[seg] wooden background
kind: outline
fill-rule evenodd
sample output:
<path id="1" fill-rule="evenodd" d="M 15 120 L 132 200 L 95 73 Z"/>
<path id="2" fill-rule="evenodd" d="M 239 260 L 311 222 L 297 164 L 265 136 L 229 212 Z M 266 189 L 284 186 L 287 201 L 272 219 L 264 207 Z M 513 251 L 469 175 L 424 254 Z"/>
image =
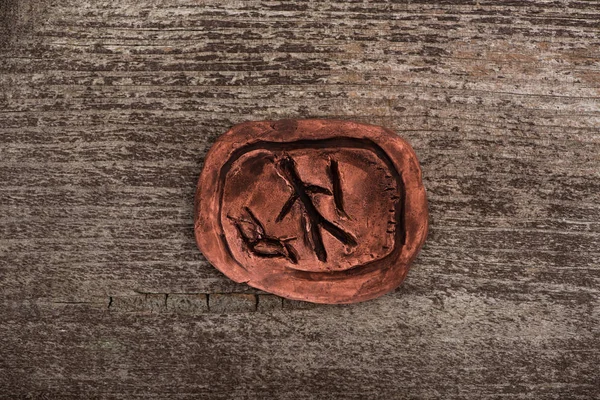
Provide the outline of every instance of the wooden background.
<path id="1" fill-rule="evenodd" d="M 333 399 L 599 399 L 600 387 L 600 1 L 363 1 L 39 0 L 1 0 L 0 23 L 0 397 L 36 399 L 72 398 Z M 411 142 L 421 160 L 430 208 L 430 235 L 405 284 L 393 293 L 371 302 L 348 306 L 318 306 L 282 300 L 228 280 L 204 260 L 194 243 L 192 210 L 195 187 L 207 148 L 233 124 L 248 120 L 310 117 L 350 119 L 390 127 Z"/>

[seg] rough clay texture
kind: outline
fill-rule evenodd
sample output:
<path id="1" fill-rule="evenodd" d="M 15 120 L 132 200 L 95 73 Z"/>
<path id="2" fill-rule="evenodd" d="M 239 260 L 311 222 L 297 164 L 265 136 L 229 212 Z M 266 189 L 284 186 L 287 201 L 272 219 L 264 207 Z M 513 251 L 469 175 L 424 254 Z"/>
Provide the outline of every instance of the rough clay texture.
<path id="1" fill-rule="evenodd" d="M 335 399 L 591 399 L 600 397 L 600 7 L 599 1 L 280 2 L 236 1 L 90 1 L 5 0 L 0 3 L 0 339 L 0 397 L 40 399 L 71 398 Z M 201 257 L 193 237 L 193 197 L 204 156 L 216 137 L 237 123 L 253 119 L 310 118 L 350 119 L 389 127 L 411 142 L 421 162 L 430 208 L 430 234 L 405 283 L 395 292 L 370 302 L 344 306 L 311 305 L 274 298 L 227 279 Z"/>

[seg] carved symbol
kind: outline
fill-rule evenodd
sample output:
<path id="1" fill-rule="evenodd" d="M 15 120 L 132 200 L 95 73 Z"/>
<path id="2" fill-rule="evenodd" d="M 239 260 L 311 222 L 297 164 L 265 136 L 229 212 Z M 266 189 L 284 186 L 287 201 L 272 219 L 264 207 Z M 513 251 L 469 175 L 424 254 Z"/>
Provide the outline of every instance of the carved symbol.
<path id="1" fill-rule="evenodd" d="M 260 221 L 248 207 L 244 207 L 244 210 L 250 219 L 236 218 L 228 216 L 233 222 L 240 235 L 245 246 L 254 254 L 261 257 L 273 258 L 278 257 L 285 258 L 294 264 L 298 263 L 298 255 L 294 248 L 289 242 L 297 238 L 279 238 L 267 235 L 263 225 Z"/>
<path id="2" fill-rule="evenodd" d="M 293 206 L 298 200 L 302 206 L 304 211 L 302 218 L 304 225 L 304 230 L 307 234 L 306 241 L 310 244 L 318 259 L 324 263 L 327 259 L 327 253 L 323 243 L 320 227 L 325 230 L 342 243 L 349 246 L 356 246 L 357 242 L 353 236 L 328 220 L 318 211 L 314 204 L 310 194 L 318 194 L 333 195 L 336 208 L 340 214 L 346 216 L 343 206 L 343 199 L 338 165 L 336 161 L 331 161 L 328 170 L 328 175 L 332 181 L 333 189 L 333 193 L 328 189 L 317 185 L 307 184 L 303 182 L 297 171 L 296 164 L 292 157 L 285 155 L 278 161 L 278 167 L 287 183 L 292 188 L 293 192 L 285 203 L 275 221 L 280 222 L 290 211 Z"/>

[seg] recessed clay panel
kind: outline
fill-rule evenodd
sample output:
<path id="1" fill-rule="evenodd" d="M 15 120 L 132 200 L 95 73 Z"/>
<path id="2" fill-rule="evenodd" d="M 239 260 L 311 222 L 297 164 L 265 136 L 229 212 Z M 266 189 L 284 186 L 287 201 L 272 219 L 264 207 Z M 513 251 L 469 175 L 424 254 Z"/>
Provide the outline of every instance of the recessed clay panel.
<path id="1" fill-rule="evenodd" d="M 208 154 L 199 184 L 196 202 L 196 235 L 199 247 L 213 264 L 232 279 L 288 298 L 327 303 L 349 303 L 376 297 L 396 287 L 403 279 L 411 262 L 424 240 L 427 228 L 427 216 L 425 195 L 416 158 L 410 146 L 396 135 L 380 127 L 341 121 L 308 120 L 301 121 L 255 122 L 238 125 L 220 138 Z"/>

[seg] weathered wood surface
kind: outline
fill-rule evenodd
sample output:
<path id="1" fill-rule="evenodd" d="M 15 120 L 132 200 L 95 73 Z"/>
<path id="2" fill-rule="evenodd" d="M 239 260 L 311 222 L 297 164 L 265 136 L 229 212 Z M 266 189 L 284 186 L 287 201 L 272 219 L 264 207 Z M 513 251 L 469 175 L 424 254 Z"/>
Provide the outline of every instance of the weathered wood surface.
<path id="1" fill-rule="evenodd" d="M 0 5 L 0 323 L 0 396 L 4 398 L 254 398 L 311 399 L 328 398 L 600 399 L 600 2 L 592 1 L 301 2 L 154 0 L 92 1 L 4 0 Z M 375 301 L 349 306 L 314 306 L 286 301 L 231 282 L 205 262 L 194 243 L 192 207 L 195 185 L 207 150 L 218 135 L 239 121 L 290 118 L 344 118 L 387 126 L 411 141 L 422 163 L 431 212 L 429 238 L 402 288 Z"/>

